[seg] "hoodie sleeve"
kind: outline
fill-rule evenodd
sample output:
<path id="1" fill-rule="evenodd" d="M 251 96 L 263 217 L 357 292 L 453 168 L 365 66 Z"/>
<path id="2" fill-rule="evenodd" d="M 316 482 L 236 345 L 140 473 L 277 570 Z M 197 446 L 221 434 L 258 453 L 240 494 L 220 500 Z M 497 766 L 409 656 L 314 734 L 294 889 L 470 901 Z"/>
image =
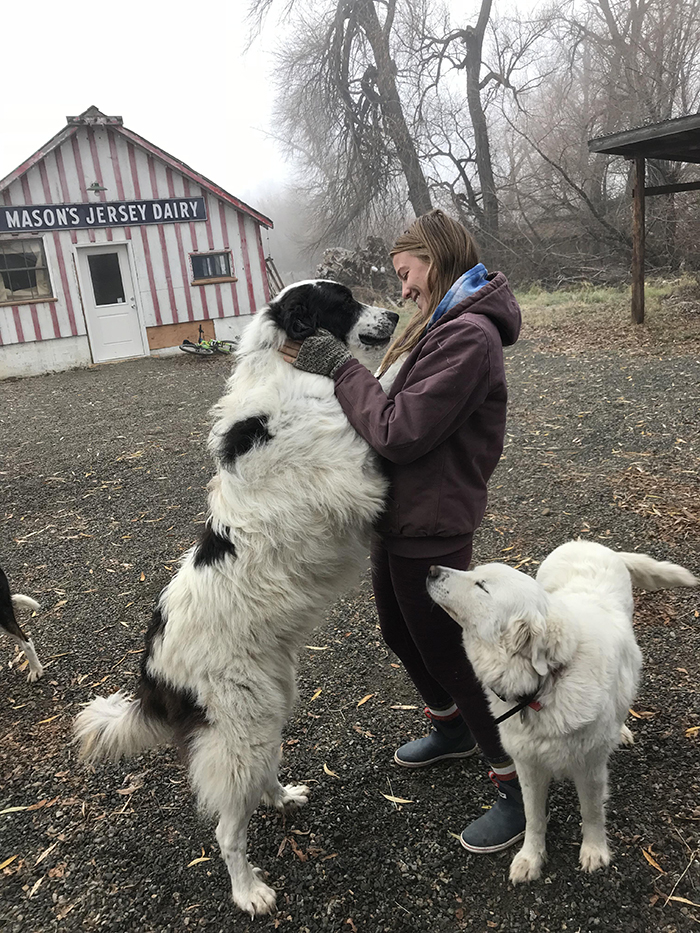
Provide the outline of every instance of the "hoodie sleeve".
<path id="1" fill-rule="evenodd" d="M 417 358 L 405 383 L 393 398 L 388 398 L 377 379 L 355 359 L 348 361 L 337 372 L 335 378 L 335 392 L 344 412 L 355 429 L 380 455 L 395 463 L 410 463 L 432 450 L 454 431 L 483 403 L 489 392 L 490 344 L 488 336 L 478 323 L 458 320 L 444 325 L 427 341 L 423 351 Z"/>

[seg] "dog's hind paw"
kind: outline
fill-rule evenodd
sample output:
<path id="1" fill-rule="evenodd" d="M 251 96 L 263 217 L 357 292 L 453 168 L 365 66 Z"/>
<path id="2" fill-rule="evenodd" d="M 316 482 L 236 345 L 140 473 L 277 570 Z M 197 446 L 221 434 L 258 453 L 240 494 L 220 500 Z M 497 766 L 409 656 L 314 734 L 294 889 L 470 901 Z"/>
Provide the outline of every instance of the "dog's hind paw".
<path id="1" fill-rule="evenodd" d="M 27 677 L 27 682 L 31 683 L 35 682 L 42 677 L 44 673 L 43 667 L 40 666 L 39 668 L 31 669 Z"/>
<path id="2" fill-rule="evenodd" d="M 252 918 L 272 912 L 276 906 L 276 892 L 261 879 L 262 870 L 258 868 L 253 868 L 253 877 L 250 883 L 232 891 L 233 900 L 240 909 L 249 914 Z"/>
<path id="3" fill-rule="evenodd" d="M 275 809 L 287 812 L 290 810 L 297 810 L 305 804 L 309 802 L 309 795 L 312 789 L 303 784 L 285 784 L 283 788 L 282 784 L 276 789 L 274 794 L 267 798 L 264 802 L 269 802 Z"/>
<path id="4" fill-rule="evenodd" d="M 620 732 L 619 740 L 621 745 L 629 746 L 633 745 L 635 741 L 633 733 L 630 730 L 626 725 L 622 725 Z"/>
<path id="5" fill-rule="evenodd" d="M 304 804 L 309 802 L 309 795 L 312 789 L 304 784 L 285 784 L 284 789 L 284 796 L 282 799 L 282 804 L 285 810 L 296 809 L 304 806 Z"/>
<path id="6" fill-rule="evenodd" d="M 534 881 L 540 878 L 542 870 L 546 857 L 546 852 L 526 852 L 523 847 L 517 854 L 512 861 L 509 874 L 510 880 L 513 884 Z"/>
<path id="7" fill-rule="evenodd" d="M 581 846 L 579 860 L 582 870 L 588 872 L 592 872 L 609 864 L 611 860 L 611 855 L 607 845 L 596 845 L 584 842 Z"/>

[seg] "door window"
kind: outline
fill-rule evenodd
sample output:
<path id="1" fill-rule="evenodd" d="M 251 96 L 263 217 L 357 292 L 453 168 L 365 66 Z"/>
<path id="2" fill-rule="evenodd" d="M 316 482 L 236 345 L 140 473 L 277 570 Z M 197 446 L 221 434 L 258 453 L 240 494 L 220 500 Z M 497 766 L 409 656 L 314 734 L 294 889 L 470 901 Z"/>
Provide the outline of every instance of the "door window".
<path id="1" fill-rule="evenodd" d="M 95 300 L 96 306 L 109 305 L 125 302 L 125 295 L 119 263 L 119 257 L 117 253 L 100 253 L 87 255 Z"/>

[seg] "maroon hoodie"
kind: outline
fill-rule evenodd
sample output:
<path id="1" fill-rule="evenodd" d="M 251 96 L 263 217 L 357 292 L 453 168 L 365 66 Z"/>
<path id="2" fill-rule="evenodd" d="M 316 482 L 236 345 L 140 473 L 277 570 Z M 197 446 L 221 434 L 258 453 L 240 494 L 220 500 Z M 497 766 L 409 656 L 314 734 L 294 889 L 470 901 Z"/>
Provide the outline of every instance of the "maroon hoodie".
<path id="1" fill-rule="evenodd" d="M 455 551 L 468 542 L 484 516 L 487 499 L 487 483 L 501 456 L 505 430 L 507 394 L 502 347 L 516 343 L 521 323 L 520 309 L 503 273 L 494 273 L 486 285 L 443 314 L 408 355 L 387 395 L 376 378 L 354 358 L 344 363 L 335 374 L 335 393 L 352 426 L 382 457 L 391 485 L 387 507 L 376 528 L 389 551 L 407 557 L 436 557 Z"/>

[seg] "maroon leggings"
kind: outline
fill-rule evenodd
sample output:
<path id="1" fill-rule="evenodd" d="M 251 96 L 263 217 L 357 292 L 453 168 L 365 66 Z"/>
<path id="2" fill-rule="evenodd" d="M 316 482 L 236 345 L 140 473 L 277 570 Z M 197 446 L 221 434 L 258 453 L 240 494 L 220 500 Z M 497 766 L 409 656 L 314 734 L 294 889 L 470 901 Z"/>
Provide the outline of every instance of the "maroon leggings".
<path id="1" fill-rule="evenodd" d="M 388 553 L 381 540 L 375 534 L 372 544 L 372 578 L 376 604 L 384 640 L 400 659 L 425 703 L 433 709 L 445 709 L 455 703 L 488 761 L 496 763 L 509 759 L 501 745 L 498 730 L 484 693 L 464 652 L 460 626 L 429 598 L 426 587 L 429 565 L 436 564 L 460 570 L 468 570 L 472 549 L 470 544 L 453 553 L 434 558 L 407 558 Z"/>

